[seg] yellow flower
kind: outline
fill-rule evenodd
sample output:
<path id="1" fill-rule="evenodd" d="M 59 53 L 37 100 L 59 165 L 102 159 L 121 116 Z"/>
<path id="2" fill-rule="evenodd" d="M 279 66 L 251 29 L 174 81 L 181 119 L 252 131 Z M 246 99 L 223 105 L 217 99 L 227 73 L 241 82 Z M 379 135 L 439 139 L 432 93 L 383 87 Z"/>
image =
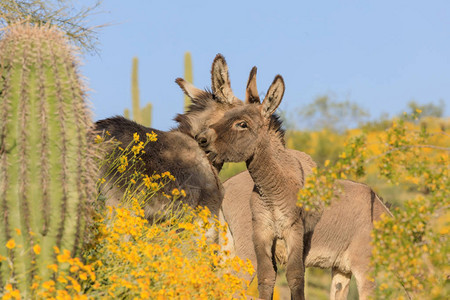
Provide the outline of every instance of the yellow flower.
<path id="1" fill-rule="evenodd" d="M 143 144 L 143 142 L 140 142 L 139 144 L 132 147 L 132 149 L 131 149 L 134 154 L 134 155 L 138 155 L 144 147 Z"/>
<path id="2" fill-rule="evenodd" d="M 16 244 L 14 240 L 12 239 L 11 239 L 6 243 L 6 247 L 9 249 L 12 249 L 16 247 Z"/>
<path id="3" fill-rule="evenodd" d="M 69 271 L 73 273 L 74 273 L 79 270 L 79 267 L 74 265 L 70 267 Z"/>
<path id="4" fill-rule="evenodd" d="M 180 195 L 180 191 L 176 188 L 172 190 L 172 194 L 173 196 L 177 196 Z"/>
<path id="5" fill-rule="evenodd" d="M 103 138 L 99 135 L 96 135 L 95 140 L 94 140 L 96 144 L 98 144 L 102 142 L 103 142 Z"/>
<path id="6" fill-rule="evenodd" d="M 10 292 L 10 296 L 15 299 L 21 299 L 20 292 L 18 289 L 16 289 Z"/>
<path id="7" fill-rule="evenodd" d="M 52 270 L 52 271 L 56 273 L 58 269 L 58 265 L 56 264 L 51 264 L 47 266 L 47 268 Z"/>
<path id="8" fill-rule="evenodd" d="M 144 183 L 147 188 L 150 188 L 151 182 L 152 184 L 150 177 L 149 179 L 148 175 L 144 175 L 146 176 L 143 178 Z"/>
<path id="9" fill-rule="evenodd" d="M 136 143 L 139 142 L 139 134 L 138 133 L 134 133 L 133 138 L 135 143 L 136 141 Z"/>
<path id="10" fill-rule="evenodd" d="M 17 234 L 17 235 L 21 236 L 21 230 L 19 228 L 15 228 L 15 230 Z"/>
<path id="11" fill-rule="evenodd" d="M 159 185 L 157 183 L 153 182 L 152 182 L 150 186 L 151 189 L 155 191 L 159 189 Z"/>
<path id="12" fill-rule="evenodd" d="M 81 291 L 81 287 L 79 283 L 73 278 L 69 276 L 70 277 L 68 277 L 72 284 L 72 288 L 76 291 L 79 292 Z"/>
<path id="13" fill-rule="evenodd" d="M 121 174 L 122 173 L 126 170 L 126 168 L 128 165 L 128 160 L 126 156 L 124 155 L 122 156 L 121 156 L 119 160 L 121 165 L 119 166 L 118 170 Z"/>
<path id="14" fill-rule="evenodd" d="M 33 250 L 35 253 L 35 254 L 39 255 L 41 251 L 41 248 L 39 244 L 37 244 L 33 246 Z"/>
<path id="15" fill-rule="evenodd" d="M 194 224 L 190 223 L 179 223 L 179 228 L 181 228 L 189 231 L 193 231 L 195 228 Z"/>
<path id="16" fill-rule="evenodd" d="M 79 278 L 83 280 L 87 280 L 87 274 L 85 272 L 81 272 L 79 275 Z"/>
<path id="17" fill-rule="evenodd" d="M 60 275 L 57 279 L 58 282 L 63 283 L 68 283 L 67 279 L 65 277 L 61 276 Z"/>
<path id="18" fill-rule="evenodd" d="M 153 142 L 157 140 L 157 134 L 152 131 L 151 135 L 150 133 L 146 133 L 147 139 L 148 141 L 152 141 Z"/>
<path id="19" fill-rule="evenodd" d="M 59 255 L 57 255 L 57 259 L 59 263 L 61 263 L 68 262 L 70 258 L 70 251 L 69 251 L 65 249 L 63 250 L 63 254 Z"/>
<path id="20" fill-rule="evenodd" d="M 53 288 L 55 284 L 56 283 L 52 280 L 51 280 L 44 282 L 42 285 L 42 286 L 44 289 L 49 290 Z"/>
<path id="21" fill-rule="evenodd" d="M 39 286 L 39 284 L 35 282 L 31 285 L 31 289 L 34 290 L 38 288 Z"/>

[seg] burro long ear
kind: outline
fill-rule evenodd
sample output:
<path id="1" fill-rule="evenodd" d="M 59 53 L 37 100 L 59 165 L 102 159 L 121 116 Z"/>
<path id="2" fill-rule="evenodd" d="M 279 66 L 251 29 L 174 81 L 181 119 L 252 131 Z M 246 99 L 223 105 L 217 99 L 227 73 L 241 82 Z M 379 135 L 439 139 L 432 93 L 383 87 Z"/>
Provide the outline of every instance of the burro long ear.
<path id="1" fill-rule="evenodd" d="M 224 58 L 221 54 L 217 54 L 213 62 L 211 71 L 212 89 L 213 93 L 221 100 L 229 103 L 233 102 L 235 97 L 231 89 L 231 85 L 230 83 L 227 64 Z"/>
<path id="2" fill-rule="evenodd" d="M 197 88 L 192 84 L 181 78 L 177 78 L 175 81 L 180 87 L 186 95 L 190 98 L 194 100 L 199 98 L 206 92 L 202 90 Z"/>
<path id="3" fill-rule="evenodd" d="M 255 65 L 251 70 L 247 84 L 246 90 L 245 103 L 249 104 L 250 103 L 260 103 L 260 99 L 258 94 L 256 82 L 256 77 L 257 69 Z"/>
<path id="4" fill-rule="evenodd" d="M 281 75 L 277 75 L 269 88 L 264 100 L 261 106 L 261 111 L 262 115 L 266 118 L 270 118 L 280 104 L 284 94 L 285 88 L 284 80 Z"/>

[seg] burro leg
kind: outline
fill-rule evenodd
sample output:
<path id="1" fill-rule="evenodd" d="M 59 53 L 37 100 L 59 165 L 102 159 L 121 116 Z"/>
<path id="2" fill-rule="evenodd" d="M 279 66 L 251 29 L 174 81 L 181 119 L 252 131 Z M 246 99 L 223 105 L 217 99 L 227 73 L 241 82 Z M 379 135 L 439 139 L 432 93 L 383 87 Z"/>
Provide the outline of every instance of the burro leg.
<path id="1" fill-rule="evenodd" d="M 332 268 L 332 281 L 330 293 L 330 300 L 343 300 L 347 299 L 351 277 L 352 273 L 342 273 L 339 269 L 335 268 Z"/>
<path id="2" fill-rule="evenodd" d="M 365 300 L 370 299 L 371 295 L 372 296 L 375 289 L 375 285 L 373 281 L 371 280 L 370 276 L 370 272 L 366 270 L 363 271 L 355 270 L 354 274 L 356 281 L 358 290 L 359 298 L 361 300 Z"/>
<path id="3" fill-rule="evenodd" d="M 273 257 L 273 253 L 274 235 L 264 227 L 259 227 L 258 223 L 254 222 L 253 227 L 253 241 L 255 246 L 255 250 L 257 259 L 257 272 L 258 284 L 259 298 L 271 300 L 273 296 L 273 291 L 275 283 L 276 277 L 276 267 L 274 263 Z"/>
<path id="4" fill-rule="evenodd" d="M 285 236 L 287 250 L 288 260 L 287 258 L 286 275 L 287 280 L 291 293 L 291 299 L 298 300 L 305 300 L 304 292 L 304 288 L 305 268 L 303 256 L 303 240 L 304 230 L 303 223 L 300 219 L 298 222 L 294 223 Z"/>
<path id="5" fill-rule="evenodd" d="M 355 277 L 358 290 L 359 298 L 361 300 L 366 300 L 371 298 L 375 289 L 375 283 L 372 278 L 371 274 L 373 270 L 370 263 L 372 250 L 370 233 L 370 230 L 361 231 L 360 235 L 353 237 L 352 244 L 349 248 L 353 276 Z"/>

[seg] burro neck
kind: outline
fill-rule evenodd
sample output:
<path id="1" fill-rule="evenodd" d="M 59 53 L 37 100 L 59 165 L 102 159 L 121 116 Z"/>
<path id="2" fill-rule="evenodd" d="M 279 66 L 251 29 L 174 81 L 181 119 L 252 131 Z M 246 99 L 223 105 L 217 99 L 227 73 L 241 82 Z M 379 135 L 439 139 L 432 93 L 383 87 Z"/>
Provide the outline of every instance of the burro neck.
<path id="1" fill-rule="evenodd" d="M 291 155 L 281 142 L 272 139 L 272 141 L 265 141 L 260 144 L 252 157 L 246 162 L 248 170 L 255 184 L 256 188 L 262 199 L 269 199 L 274 202 L 288 199 L 295 204 L 297 192 L 303 186 L 303 171 L 301 166 L 297 160 Z"/>

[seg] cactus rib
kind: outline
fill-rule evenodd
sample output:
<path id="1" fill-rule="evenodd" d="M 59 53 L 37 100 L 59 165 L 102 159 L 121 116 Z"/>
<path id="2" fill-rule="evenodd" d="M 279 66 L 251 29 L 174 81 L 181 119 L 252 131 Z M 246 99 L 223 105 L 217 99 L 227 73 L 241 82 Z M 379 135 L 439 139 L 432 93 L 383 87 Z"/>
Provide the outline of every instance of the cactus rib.
<path id="1" fill-rule="evenodd" d="M 54 246 L 72 251 L 72 255 L 76 255 L 88 235 L 86 228 L 89 222 L 87 209 L 88 203 L 96 199 L 95 185 L 98 173 L 94 163 L 95 148 L 89 142 L 92 126 L 90 115 L 85 102 L 86 94 L 78 73 L 74 50 L 68 45 L 67 40 L 61 32 L 45 26 L 35 27 L 25 24 L 9 26 L 0 41 L 0 214 L 3 218 L 0 224 L 0 255 L 8 257 L 9 263 L 0 263 L 0 288 L 11 282 L 20 290 L 24 298 L 33 298 L 33 292 L 30 288 L 35 274 L 46 281 L 54 275 L 46 266 L 57 262 Z M 3 247 L 12 238 L 18 247 Z M 33 245 L 39 245 L 41 250 L 35 253 Z"/>

